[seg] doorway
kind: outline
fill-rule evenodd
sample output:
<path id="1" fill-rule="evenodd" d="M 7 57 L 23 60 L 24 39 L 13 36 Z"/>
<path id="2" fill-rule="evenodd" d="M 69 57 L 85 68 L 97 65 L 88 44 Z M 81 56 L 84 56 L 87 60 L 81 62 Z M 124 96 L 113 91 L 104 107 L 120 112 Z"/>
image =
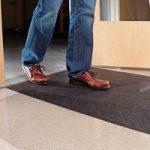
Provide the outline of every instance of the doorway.
<path id="1" fill-rule="evenodd" d="M 5 75 L 6 81 L 8 81 L 14 79 L 22 78 L 24 76 L 24 72 L 22 71 L 21 66 L 20 56 L 25 43 L 26 38 L 28 30 L 32 16 L 35 6 L 36 7 L 38 0 L 3 0 L 1 1 L 2 7 L 2 22 L 4 47 L 5 69 Z M 59 12 L 55 28 L 52 40 L 50 45 L 47 51 L 47 54 L 44 60 L 43 65 L 47 66 L 48 70 L 51 70 L 59 68 L 64 68 L 65 64 L 65 52 L 66 48 L 67 38 L 69 27 L 69 2 L 68 0 L 64 0 Z"/>

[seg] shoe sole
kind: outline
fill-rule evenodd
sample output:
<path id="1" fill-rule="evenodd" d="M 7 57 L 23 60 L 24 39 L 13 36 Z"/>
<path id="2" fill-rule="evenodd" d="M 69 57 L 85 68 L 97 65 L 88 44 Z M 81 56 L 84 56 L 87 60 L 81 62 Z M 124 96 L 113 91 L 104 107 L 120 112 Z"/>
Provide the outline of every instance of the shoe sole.
<path id="1" fill-rule="evenodd" d="M 26 74 L 29 81 L 33 84 L 44 85 L 48 85 L 50 83 L 46 82 L 40 83 L 32 81 L 32 80 L 29 74 L 30 74 L 24 65 L 22 65 L 22 68 Z"/>
<path id="2" fill-rule="evenodd" d="M 69 83 L 73 85 L 81 86 L 85 86 L 91 89 L 98 90 L 109 90 L 110 89 L 110 85 L 108 85 L 104 87 L 99 88 L 90 86 L 87 84 L 81 81 L 71 80 L 69 80 Z"/>

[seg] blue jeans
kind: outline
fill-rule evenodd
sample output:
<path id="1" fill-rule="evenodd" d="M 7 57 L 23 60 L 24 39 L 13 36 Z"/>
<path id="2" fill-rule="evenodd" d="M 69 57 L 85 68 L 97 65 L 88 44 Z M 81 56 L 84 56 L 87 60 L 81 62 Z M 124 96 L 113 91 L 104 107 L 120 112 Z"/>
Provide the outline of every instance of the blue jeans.
<path id="1" fill-rule="evenodd" d="M 93 49 L 93 32 L 94 12 L 95 8 L 96 0 L 71 0 L 71 6 L 70 25 L 68 41 L 68 45 L 66 57 L 66 63 L 69 75 L 69 77 L 75 77 L 79 75 L 85 71 L 89 70 L 91 66 L 92 55 Z M 53 32 L 55 25 L 58 13 L 59 10 L 63 0 L 39 0 L 38 4 L 34 11 L 32 19 L 27 38 L 25 46 L 22 52 L 22 56 L 21 58 L 24 65 L 36 64 L 40 64 L 42 61 L 44 57 L 47 48 L 52 37 Z"/>

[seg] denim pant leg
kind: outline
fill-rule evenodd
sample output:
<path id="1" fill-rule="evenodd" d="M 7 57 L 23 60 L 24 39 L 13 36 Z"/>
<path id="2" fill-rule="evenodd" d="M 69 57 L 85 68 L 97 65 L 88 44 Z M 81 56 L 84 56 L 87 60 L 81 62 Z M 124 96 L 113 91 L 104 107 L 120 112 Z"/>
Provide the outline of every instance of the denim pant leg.
<path id="1" fill-rule="evenodd" d="M 33 64 L 38 64 L 42 61 L 52 36 L 56 21 L 58 12 L 60 7 L 63 0 L 39 0 L 39 1 L 36 8 L 35 8 L 30 26 L 26 42 L 25 46 L 22 52 L 22 58 L 21 56 L 22 62 L 22 63 L 26 65 Z"/>
<path id="2" fill-rule="evenodd" d="M 67 68 L 69 73 L 69 77 L 75 77 L 79 75 L 83 72 L 90 69 L 91 65 L 92 56 L 93 48 L 93 28 L 94 16 L 96 0 L 71 0 L 71 7 L 70 26 L 69 37 L 68 42 L 68 46 L 66 58 Z"/>

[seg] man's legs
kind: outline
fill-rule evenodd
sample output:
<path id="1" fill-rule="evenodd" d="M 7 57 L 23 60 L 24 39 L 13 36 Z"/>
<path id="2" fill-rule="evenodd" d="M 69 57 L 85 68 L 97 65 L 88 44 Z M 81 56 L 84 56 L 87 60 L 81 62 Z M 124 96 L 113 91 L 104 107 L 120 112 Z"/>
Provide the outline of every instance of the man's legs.
<path id="1" fill-rule="evenodd" d="M 93 47 L 93 29 L 94 13 L 96 0 L 71 0 L 71 18 L 70 25 L 69 40 L 67 54 L 67 68 L 69 73 L 70 81 L 73 83 L 77 81 L 82 82 L 87 85 L 93 88 L 100 89 L 105 89 L 109 87 L 109 82 L 107 81 L 99 80 L 94 77 L 89 70 L 91 66 L 91 62 Z M 62 0 L 40 0 L 34 12 L 27 39 L 25 47 L 22 53 L 22 58 L 23 68 L 28 76 L 29 79 L 32 83 L 47 84 L 49 78 L 43 74 L 41 66 L 37 65 L 42 61 L 52 35 L 54 28 L 57 16 Z"/>
<path id="2" fill-rule="evenodd" d="M 21 58 L 22 62 L 22 66 L 24 70 L 27 75 L 29 80 L 33 83 L 42 84 L 48 84 L 48 77 L 43 73 L 43 69 L 40 65 L 40 64 L 43 59 L 47 48 L 51 39 L 55 25 L 57 17 L 58 12 L 60 7 L 63 0 L 39 0 L 37 6 L 34 11 L 31 23 L 26 42 L 25 47 L 23 50 Z"/>
<path id="3" fill-rule="evenodd" d="M 21 60 L 22 58 L 22 63 L 25 65 L 35 64 L 39 64 L 42 61 L 49 43 L 51 39 L 55 25 L 57 17 L 58 12 L 60 8 L 62 1 L 63 0 L 39 0 L 38 4 L 34 11 L 30 27 L 27 38 L 26 42 L 25 47 L 23 50 Z"/>
<path id="4" fill-rule="evenodd" d="M 68 41 L 69 41 L 68 46 L 66 59 L 67 63 L 67 67 L 69 74 L 70 79 L 70 83 L 75 84 L 82 84 L 95 89 L 108 89 L 110 86 L 108 81 L 102 80 L 97 79 L 89 69 L 91 68 L 91 64 L 93 48 L 93 28 L 94 16 L 96 0 L 71 0 L 71 10 L 69 38 Z"/>

